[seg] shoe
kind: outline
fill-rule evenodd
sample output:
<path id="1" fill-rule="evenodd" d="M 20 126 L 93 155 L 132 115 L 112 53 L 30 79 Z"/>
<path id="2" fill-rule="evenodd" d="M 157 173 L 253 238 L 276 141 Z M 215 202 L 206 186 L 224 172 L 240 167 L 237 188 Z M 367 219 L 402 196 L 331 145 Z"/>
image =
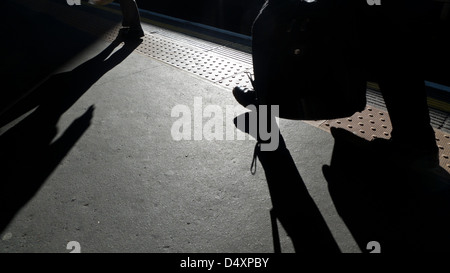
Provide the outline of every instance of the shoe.
<path id="1" fill-rule="evenodd" d="M 257 105 L 258 101 L 257 100 L 257 96 L 255 91 L 251 89 L 246 88 L 242 88 L 238 86 L 233 89 L 233 94 L 237 102 L 243 106 L 246 107 L 250 105 Z"/>
<path id="2" fill-rule="evenodd" d="M 119 30 L 119 36 L 124 40 L 138 40 L 145 36 L 145 34 L 142 28 L 140 27 L 124 27 Z"/>

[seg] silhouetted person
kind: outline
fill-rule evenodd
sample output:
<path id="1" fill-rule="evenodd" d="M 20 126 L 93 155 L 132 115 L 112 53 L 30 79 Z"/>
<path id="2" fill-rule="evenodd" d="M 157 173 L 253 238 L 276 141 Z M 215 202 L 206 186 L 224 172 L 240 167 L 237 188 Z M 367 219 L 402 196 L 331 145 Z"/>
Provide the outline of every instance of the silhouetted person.
<path id="1" fill-rule="evenodd" d="M 370 5 L 364 0 L 360 0 L 351 2 L 356 18 L 352 27 L 356 28 L 360 45 L 358 53 L 363 63 L 361 68 L 365 73 L 366 80 L 375 80 L 379 84 L 392 124 L 393 130 L 389 141 L 379 140 L 373 141 L 374 146 L 380 144 L 395 156 L 400 156 L 402 160 L 407 160 L 416 166 L 435 167 L 439 165 L 439 153 L 436 143 L 434 131 L 430 123 L 430 119 L 426 93 L 424 71 L 425 67 L 424 60 L 425 43 L 423 27 L 430 17 L 430 1 L 424 0 L 417 0 L 381 1 L 381 5 Z M 264 59 L 259 56 L 255 59 L 255 54 L 262 54 L 254 49 L 257 42 L 260 49 L 262 42 L 277 44 L 264 28 L 276 24 L 276 19 L 270 17 L 271 13 L 263 11 L 258 17 L 253 26 L 253 32 L 254 86 L 255 90 L 244 89 L 237 87 L 232 91 L 236 99 L 242 106 L 253 105 L 258 105 L 258 90 L 266 87 L 257 85 L 267 77 L 271 77 L 269 72 L 261 73 L 261 66 L 271 66 Z M 279 8 L 279 4 L 290 0 L 267 0 L 265 9 L 274 9 Z M 293 87 L 292 92 L 302 92 Z M 269 90 L 273 94 L 278 90 Z M 333 43 L 328 46 L 333 47 Z"/>

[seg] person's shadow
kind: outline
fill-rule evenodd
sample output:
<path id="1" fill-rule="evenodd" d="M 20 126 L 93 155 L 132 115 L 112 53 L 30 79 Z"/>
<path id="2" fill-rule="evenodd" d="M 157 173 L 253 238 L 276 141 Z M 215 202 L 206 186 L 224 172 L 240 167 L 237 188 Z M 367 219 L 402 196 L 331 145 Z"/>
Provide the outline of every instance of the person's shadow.
<path id="1" fill-rule="evenodd" d="M 337 210 L 362 252 L 383 253 L 421 252 L 448 251 L 450 244 L 450 174 L 441 167 L 433 169 L 414 169 L 391 156 L 388 150 L 375 147 L 371 143 L 343 129 L 331 128 L 335 142 L 330 165 L 323 166 L 323 172 L 328 184 L 330 194 Z M 280 133 L 278 150 L 264 152 L 256 148 L 255 152 L 264 169 L 273 206 L 271 213 L 275 252 L 281 252 L 276 222 L 277 218 L 292 241 L 296 252 L 341 252 L 320 212 L 309 194 L 295 163 Z M 237 123 L 238 119 L 249 121 L 252 112 L 248 112 L 234 119 L 239 130 L 249 133 L 249 124 Z"/>
<path id="2" fill-rule="evenodd" d="M 264 170 L 273 207 L 271 212 L 273 237 L 274 241 L 274 252 L 278 253 L 282 251 L 281 249 L 276 221 L 278 219 L 293 243 L 295 252 L 300 253 L 339 253 L 341 252 L 326 223 L 318 208 L 309 193 L 290 153 L 285 144 L 283 137 L 280 132 L 279 137 L 279 144 L 277 149 L 273 151 L 266 151 L 258 150 L 257 146 L 255 152 Z M 247 112 L 235 118 L 234 122 L 237 128 L 243 132 L 250 133 L 249 124 L 238 123 L 238 119 L 242 120 L 249 121 L 251 113 Z M 256 136 L 252 135 L 256 140 Z"/>
<path id="3" fill-rule="evenodd" d="M 346 224 L 360 248 L 362 252 L 373 252 L 372 243 L 383 253 L 428 252 L 448 252 L 450 244 L 450 174 L 441 167 L 429 169 L 412 168 L 389 151 L 364 139 L 360 138 L 352 133 L 343 129 L 332 128 L 331 132 L 335 140 L 334 148 L 330 165 L 323 166 L 323 171 L 328 183 L 330 195 L 339 214 Z"/>
<path id="4" fill-rule="evenodd" d="M 90 107 L 66 129 L 58 139 L 54 139 L 58 132 L 57 124 L 61 116 L 98 80 L 106 73 L 126 59 L 142 41 L 125 42 L 123 46 L 115 52 L 113 52 L 121 43 L 121 39 L 117 39 L 95 57 L 80 65 L 71 71 L 53 75 L 36 89 L 30 95 L 1 117 L 0 127 L 28 113 L 21 121 L 0 136 L 0 228 L 0 232 L 4 230 L 16 214 L 39 190 L 42 185 L 89 127 L 94 113 L 94 104 Z"/>

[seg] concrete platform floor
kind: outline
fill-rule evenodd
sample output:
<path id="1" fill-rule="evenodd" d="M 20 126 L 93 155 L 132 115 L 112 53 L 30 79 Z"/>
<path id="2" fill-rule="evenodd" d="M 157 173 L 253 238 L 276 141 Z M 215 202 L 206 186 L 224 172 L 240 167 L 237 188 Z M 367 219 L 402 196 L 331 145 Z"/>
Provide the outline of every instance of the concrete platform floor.
<path id="1" fill-rule="evenodd" d="M 256 141 L 248 137 L 239 141 L 233 119 L 247 111 L 235 102 L 230 89 L 199 76 L 136 51 L 138 43 L 115 43 L 71 26 L 33 7 L 7 1 L 11 8 L 33 16 L 35 29 L 43 32 L 27 45 L 20 43 L 25 48 L 46 48 L 45 52 L 28 52 L 30 61 L 15 51 L 20 49 L 11 42 L 3 52 L 15 78 L 4 78 L 4 82 L 20 85 L 22 90 L 34 90 L 16 101 L 3 116 L 1 130 L 0 253 L 69 253 L 68 242 L 78 242 L 82 253 L 216 253 L 331 252 L 358 253 L 371 251 L 369 243 L 374 241 L 380 244 L 382 252 L 445 251 L 450 238 L 448 232 L 449 198 L 448 172 L 443 168 L 421 171 L 393 163 L 350 136 L 334 135 L 310 123 L 280 120 L 281 143 L 286 142 L 277 151 L 260 153 L 255 176 L 249 173 Z M 173 132 L 181 118 L 190 122 L 192 140 L 175 140 Z M 96 9 L 88 8 L 94 21 L 97 15 L 114 27 L 118 24 L 117 17 L 106 15 Z M 68 45 L 81 45 L 68 56 L 63 54 L 67 48 L 52 41 L 64 33 L 72 33 L 61 40 Z M 48 76 L 30 80 L 29 74 L 39 70 L 47 64 Z M 215 128 L 223 140 L 206 140 L 211 128 Z M 146 25 L 146 39 L 155 34 L 151 25 Z M 332 173 L 322 170 L 324 165 L 338 171 Z M 197 112 L 205 115 L 199 123 Z M 237 134 L 230 138 L 227 129 Z M 207 115 L 204 111 L 212 111 L 216 116 Z M 179 109 L 192 115 L 180 115 Z M 193 139 L 198 132 L 202 140 Z M 60 59 L 52 61 L 52 54 Z"/>

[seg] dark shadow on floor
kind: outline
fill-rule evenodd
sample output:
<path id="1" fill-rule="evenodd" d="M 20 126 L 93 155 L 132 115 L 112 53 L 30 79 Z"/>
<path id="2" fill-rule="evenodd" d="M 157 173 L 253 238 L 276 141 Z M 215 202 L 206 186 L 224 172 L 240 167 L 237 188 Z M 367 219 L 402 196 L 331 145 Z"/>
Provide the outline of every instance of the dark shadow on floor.
<path id="1" fill-rule="evenodd" d="M 272 214 L 280 223 L 292 241 L 294 248 L 297 253 L 339 253 L 340 250 L 331 233 L 329 228 L 314 201 L 310 195 L 290 153 L 286 146 L 281 133 L 279 136 L 279 145 L 277 149 L 273 151 L 261 151 L 257 152 L 257 156 L 264 170 L 266 177 L 273 207 Z M 274 246 L 275 252 L 282 251 L 279 246 L 277 226 L 272 222 L 274 238 Z M 248 112 L 234 119 L 237 126 L 237 119 L 244 117 L 246 121 L 250 120 Z M 237 128 L 248 133 L 248 124 L 243 128 Z"/>
<path id="2" fill-rule="evenodd" d="M 121 40 L 116 40 L 98 55 L 70 71 L 54 75 L 37 88 L 33 93 L 14 107 L 2 117 L 1 126 L 32 110 L 24 119 L 0 136 L 0 148 L 1 152 L 0 171 L 1 180 L 0 185 L 0 232 L 4 230 L 14 216 L 39 190 L 42 185 L 89 127 L 94 111 L 94 106 L 89 107 L 84 114 L 77 118 L 59 138 L 55 139 L 58 131 L 57 125 L 60 118 L 91 86 L 107 72 L 119 64 L 132 53 L 141 41 L 127 42 L 113 54 L 114 49 L 121 45 Z"/>
<path id="3" fill-rule="evenodd" d="M 6 11 L 0 19 L 0 29 L 3 38 L 0 44 L 0 55 L 2 59 L 0 66 L 0 81 L 3 86 L 0 92 L 0 116 L 9 109 L 31 90 L 44 81 L 60 67 L 95 42 L 103 34 L 117 25 L 121 19 L 120 15 L 113 16 L 100 11 L 91 5 L 75 6 L 69 6 L 65 0 L 40 0 L 36 1 L 18 0 L 2 0 L 2 9 Z"/>
<path id="4" fill-rule="evenodd" d="M 374 241 L 380 244 L 382 253 L 431 252 L 449 252 L 450 245 L 450 174 L 442 168 L 428 169 L 412 168 L 396 157 L 382 149 L 376 148 L 369 142 L 343 129 L 337 129 L 333 128 L 332 132 L 335 142 L 331 163 L 323 168 L 324 174 L 328 182 L 330 193 L 337 210 L 363 252 L 370 252 L 371 248 L 368 249 L 368 243 Z"/>

